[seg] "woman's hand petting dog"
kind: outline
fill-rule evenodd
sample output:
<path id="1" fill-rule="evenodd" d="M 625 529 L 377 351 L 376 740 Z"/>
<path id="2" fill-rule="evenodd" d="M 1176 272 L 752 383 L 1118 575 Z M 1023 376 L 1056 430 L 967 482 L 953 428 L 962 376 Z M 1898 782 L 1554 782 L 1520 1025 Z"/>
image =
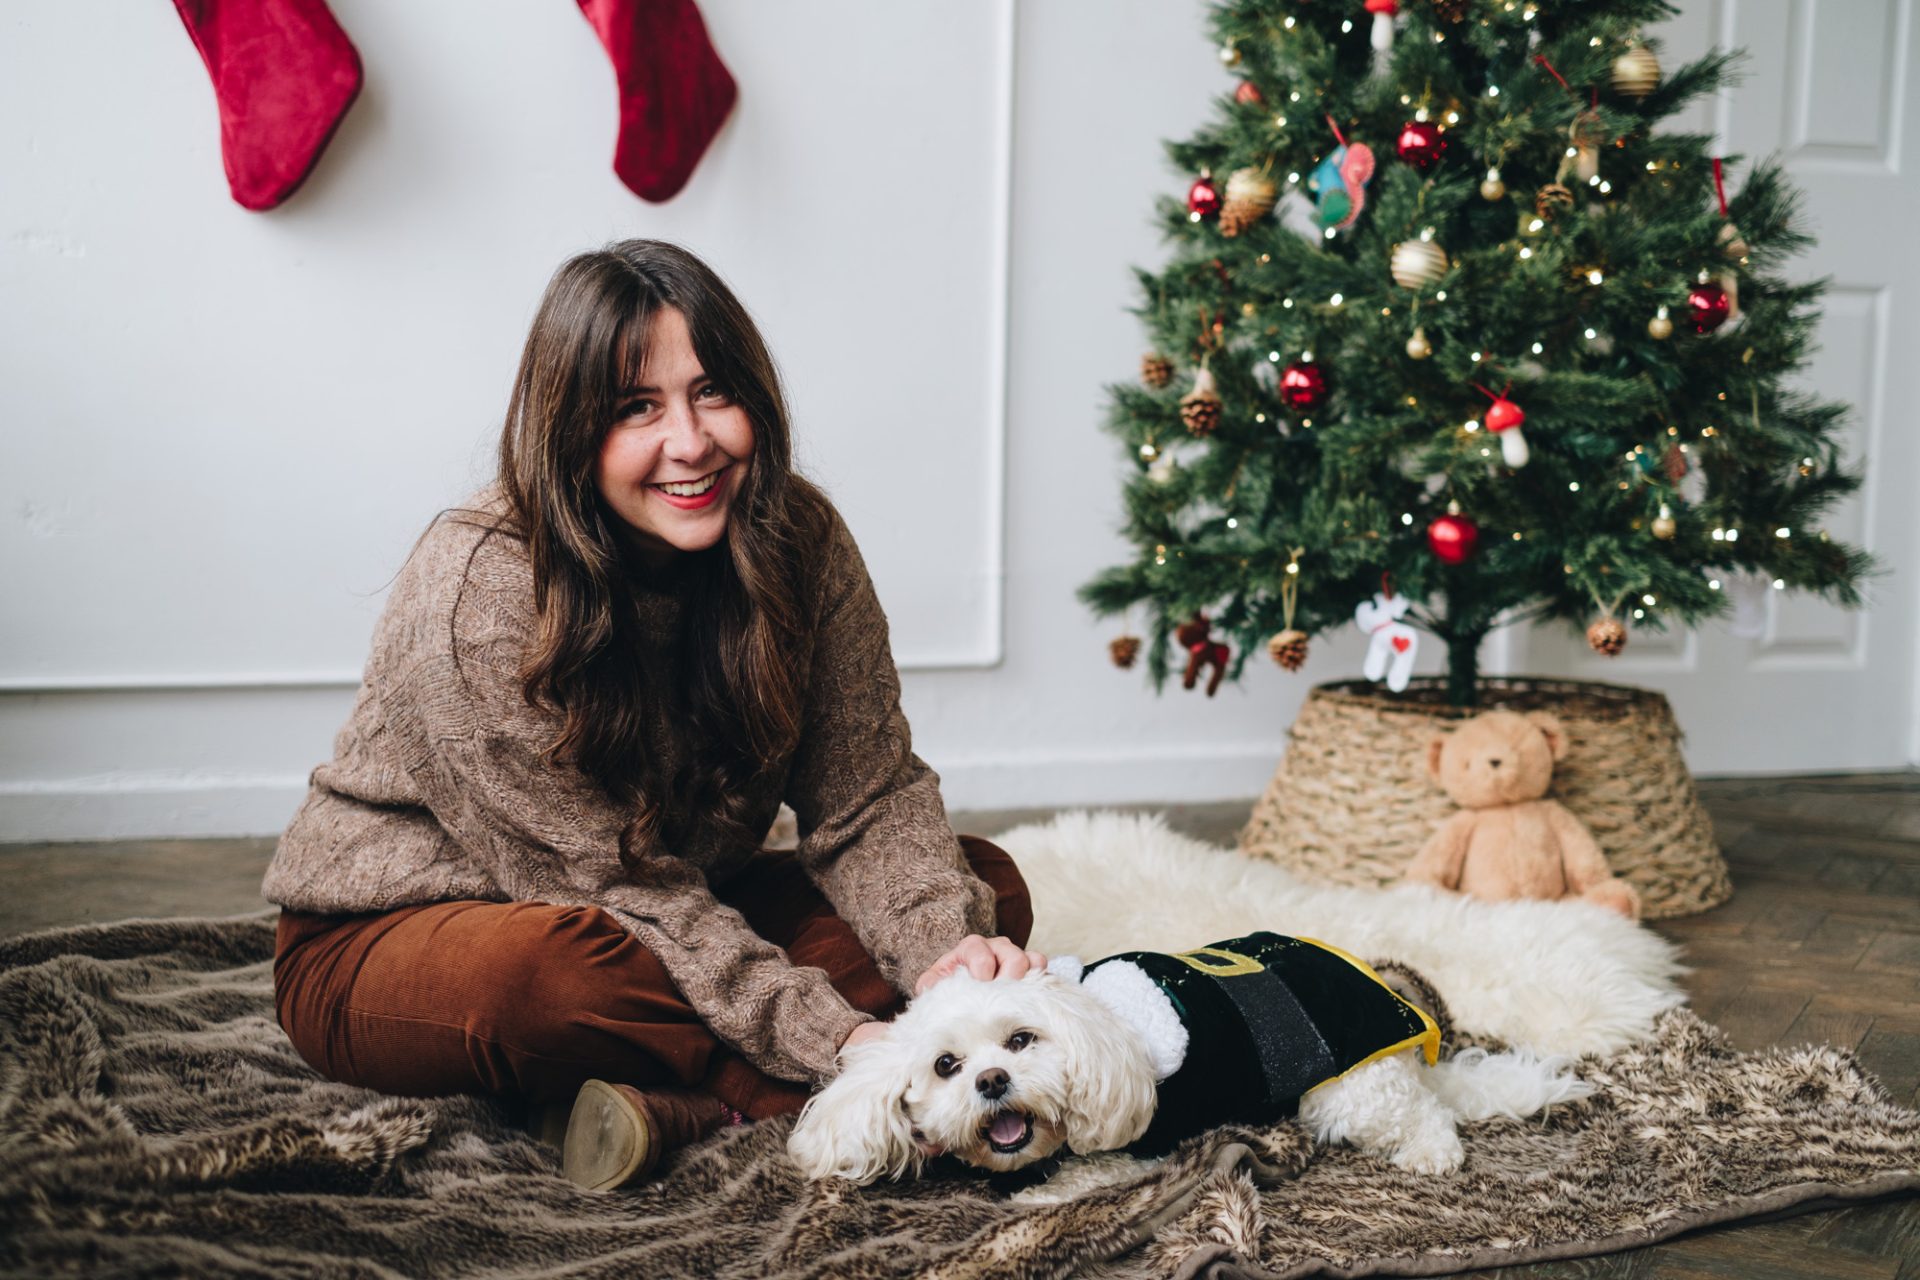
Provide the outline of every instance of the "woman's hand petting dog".
<path id="1" fill-rule="evenodd" d="M 977 980 L 988 981 L 997 978 L 1021 979 L 1031 970 L 1045 970 L 1049 959 L 1041 952 L 1022 949 L 1006 936 L 985 937 L 970 934 L 930 967 L 916 981 L 914 994 L 919 995 L 939 981 L 963 968 Z"/>
<path id="2" fill-rule="evenodd" d="M 1004 936 L 988 937 L 969 935 L 925 971 L 915 982 L 915 995 L 923 993 L 936 982 L 963 969 L 976 979 L 985 981 L 996 978 L 1019 979 L 1032 971 L 1044 971 L 1049 959 L 1043 952 L 1022 949 Z M 892 1024 L 875 1021 L 857 1025 L 839 1047 L 844 1048 L 886 1037 Z"/>

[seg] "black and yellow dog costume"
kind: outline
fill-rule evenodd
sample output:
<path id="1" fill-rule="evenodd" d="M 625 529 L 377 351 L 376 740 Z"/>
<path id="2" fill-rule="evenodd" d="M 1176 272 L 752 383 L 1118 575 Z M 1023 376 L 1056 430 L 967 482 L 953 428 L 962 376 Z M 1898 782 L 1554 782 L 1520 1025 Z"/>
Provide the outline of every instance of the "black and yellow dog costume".
<path id="1" fill-rule="evenodd" d="M 1268 1123 L 1292 1115 L 1306 1092 L 1392 1053 L 1419 1046 L 1429 1066 L 1437 1060 L 1442 1035 L 1433 1017 L 1389 987 L 1371 967 L 1336 947 L 1310 939 L 1258 932 L 1180 953 L 1125 952 L 1086 965 L 1081 978 L 1112 1005 L 1120 974 L 1097 975 L 1106 967 L 1126 964 L 1142 972 L 1170 1005 L 1186 1035 L 1184 1053 L 1164 1054 L 1161 1062 L 1178 1064 L 1158 1081 L 1158 1107 L 1148 1131 L 1126 1150 L 1139 1155 L 1161 1154 L 1186 1137 L 1226 1123 Z"/>

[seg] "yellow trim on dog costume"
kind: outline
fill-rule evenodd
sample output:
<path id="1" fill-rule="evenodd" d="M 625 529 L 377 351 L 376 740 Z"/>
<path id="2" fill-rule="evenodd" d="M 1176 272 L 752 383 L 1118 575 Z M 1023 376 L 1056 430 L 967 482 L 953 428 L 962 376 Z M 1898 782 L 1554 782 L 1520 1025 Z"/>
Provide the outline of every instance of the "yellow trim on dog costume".
<path id="1" fill-rule="evenodd" d="M 1203 973 L 1217 977 L 1232 976 L 1261 971 L 1264 967 L 1259 962 L 1241 954 L 1214 947 L 1202 947 L 1191 951 L 1173 954 L 1173 958 L 1183 961 Z M 1222 957 L 1231 963 L 1223 966 L 1205 964 L 1197 958 L 1204 955 Z"/>
<path id="2" fill-rule="evenodd" d="M 1423 1032 L 1392 1046 L 1382 1049 L 1322 1084 L 1331 1083 L 1358 1069 L 1416 1044 L 1420 1044 L 1426 1064 L 1433 1067 L 1437 1062 L 1442 1037 L 1439 1028 L 1427 1011 L 1400 996 L 1368 964 L 1341 948 L 1317 939 L 1301 936 L 1297 940 L 1321 948 L 1338 956 L 1358 969 L 1380 986 L 1391 992 L 1419 1016 L 1424 1028 Z"/>

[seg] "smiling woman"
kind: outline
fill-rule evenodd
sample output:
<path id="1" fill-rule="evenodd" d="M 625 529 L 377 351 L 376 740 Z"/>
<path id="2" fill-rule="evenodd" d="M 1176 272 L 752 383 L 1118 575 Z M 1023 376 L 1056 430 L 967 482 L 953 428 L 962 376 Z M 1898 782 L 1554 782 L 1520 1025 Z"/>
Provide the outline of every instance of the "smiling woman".
<path id="1" fill-rule="evenodd" d="M 274 971 L 279 1019 L 302 1054 L 328 1077 L 402 1094 L 489 1093 L 524 1101 L 576 1181 L 601 1189 L 647 1174 L 669 1150 L 723 1123 L 797 1111 L 849 1041 L 879 1036 L 909 994 L 962 967 L 978 978 L 1018 977 L 1047 959 L 1024 949 L 1032 914 L 1018 870 L 1000 849 L 951 831 L 933 773 L 912 751 L 881 609 L 851 534 L 822 492 L 793 470 L 787 407 L 771 357 L 745 309 L 706 264 L 672 244 L 628 240 L 563 263 L 544 295 L 522 355 L 501 438 L 498 481 L 430 525 L 394 582 L 353 712 L 278 848 L 263 889 L 283 909 Z M 791 855 L 758 847 L 782 800 L 797 812 L 802 841 Z"/>
<path id="2" fill-rule="evenodd" d="M 725 537 L 731 496 L 739 490 L 751 461 L 755 434 L 750 416 L 704 369 L 691 341 L 685 315 L 676 308 L 662 307 L 647 325 L 639 384 L 626 389 L 599 452 L 594 479 L 599 495 L 627 527 L 622 533 L 637 553 L 656 566 L 669 562 L 675 551 L 703 551 Z"/>

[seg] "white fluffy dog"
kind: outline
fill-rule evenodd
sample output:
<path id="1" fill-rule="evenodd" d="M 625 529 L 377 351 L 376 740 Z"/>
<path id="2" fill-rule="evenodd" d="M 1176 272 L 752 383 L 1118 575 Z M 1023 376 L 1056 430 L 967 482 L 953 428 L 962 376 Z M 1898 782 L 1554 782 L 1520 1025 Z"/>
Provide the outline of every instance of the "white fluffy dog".
<path id="1" fill-rule="evenodd" d="M 1143 1137 L 1155 1115 L 1158 1084 L 1182 1066 L 1188 1038 L 1171 1003 L 1136 965 L 1109 963 L 1081 978 L 1081 965 L 1072 957 L 1056 957 L 1044 973 L 982 982 L 961 970 L 925 991 L 894 1021 L 888 1035 L 844 1050 L 841 1073 L 807 1102 L 790 1137 L 789 1152 L 806 1177 L 844 1177 L 863 1184 L 916 1172 L 941 1153 L 995 1173 L 1017 1170 L 1065 1149 L 1082 1155 L 1125 1147 Z M 1567 1059 L 1469 1051 L 1432 1068 L 1422 1066 L 1417 1047 L 1378 1059 L 1312 1089 L 1299 1100 L 1298 1119 L 1319 1143 L 1346 1142 L 1416 1173 L 1439 1174 L 1459 1169 L 1465 1157 L 1456 1132 L 1457 1120 L 1530 1115 L 1553 1102 L 1584 1096 L 1589 1087 L 1566 1073 Z"/>

